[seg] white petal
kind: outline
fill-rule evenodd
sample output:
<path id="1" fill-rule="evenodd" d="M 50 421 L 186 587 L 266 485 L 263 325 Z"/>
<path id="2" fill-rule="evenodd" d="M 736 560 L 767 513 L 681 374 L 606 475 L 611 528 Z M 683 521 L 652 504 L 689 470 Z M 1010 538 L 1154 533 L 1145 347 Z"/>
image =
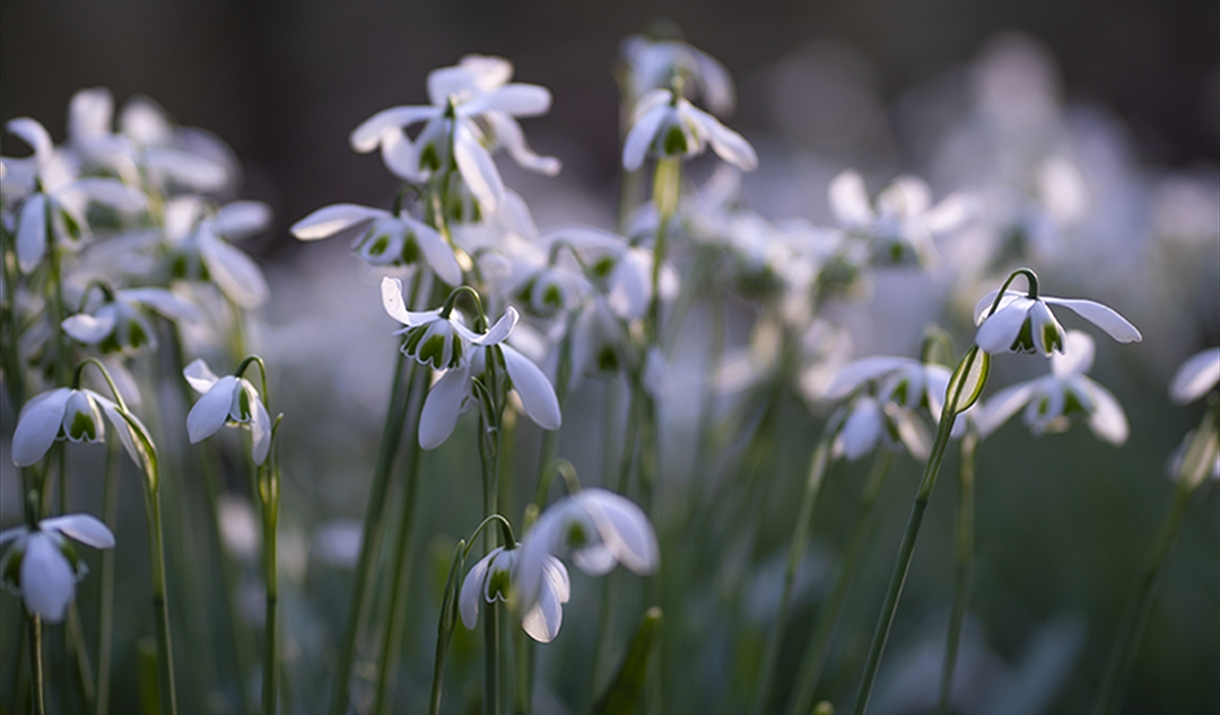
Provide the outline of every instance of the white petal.
<path id="1" fill-rule="evenodd" d="M 1220 347 L 1202 351 L 1185 361 L 1175 373 L 1170 386 L 1170 396 L 1178 404 L 1188 403 L 1204 395 L 1220 381 Z"/>
<path id="2" fill-rule="evenodd" d="M 133 415 L 128 414 L 137 427 L 133 428 L 119 411 L 117 405 L 109 400 L 97 396 L 97 400 L 101 406 L 104 414 L 111 423 L 125 450 L 134 463 L 142 468 L 144 467 L 140 452 L 136 445 L 136 438 L 132 433 L 133 429 L 139 429 L 147 436 L 147 430 L 139 420 Z"/>
<path id="3" fill-rule="evenodd" d="M 597 542 L 576 550 L 572 554 L 572 559 L 575 565 L 585 573 L 592 576 L 601 576 L 611 572 L 618 562 L 614 552 L 605 543 Z"/>
<path id="4" fill-rule="evenodd" d="M 252 455 L 254 463 L 261 466 L 265 461 L 270 448 L 272 433 L 272 427 L 269 415 L 262 400 L 251 385 L 249 391 L 251 400 L 254 404 L 254 414 L 251 422 L 252 440 Z"/>
<path id="5" fill-rule="evenodd" d="M 884 216 L 890 216 L 902 219 L 908 219 L 919 216 L 925 212 L 931 204 L 931 190 L 925 181 L 915 176 L 900 176 L 879 192 L 876 198 L 876 205 L 879 213 Z"/>
<path id="6" fill-rule="evenodd" d="M 551 93 L 543 86 L 520 83 L 514 83 L 494 88 L 457 105 L 458 116 L 472 116 L 491 111 L 503 112 L 515 116 L 537 116 L 547 112 L 551 104 Z"/>
<path id="7" fill-rule="evenodd" d="M 15 465 L 23 467 L 32 465 L 42 457 L 55 441 L 61 425 L 67 402 L 73 391 L 68 388 L 58 388 L 51 391 L 42 393 L 31 399 L 22 409 L 12 439 L 12 457 Z"/>
<path id="8" fill-rule="evenodd" d="M 1030 308 L 1034 305 L 1034 301 L 1020 299 L 1001 309 L 985 320 L 976 333 L 975 341 L 979 348 L 988 353 L 1002 353 L 1010 350 L 1028 316 Z"/>
<path id="9" fill-rule="evenodd" d="M 723 116 L 732 110 L 735 104 L 735 92 L 731 76 L 723 64 L 703 51 L 693 48 L 689 48 L 696 61 L 698 73 L 698 79 L 703 95 L 704 100 L 709 108 L 717 114 Z"/>
<path id="10" fill-rule="evenodd" d="M 502 181 L 492 157 L 479 141 L 471 127 L 469 120 L 456 122 L 453 150 L 456 163 L 467 186 L 487 212 L 494 213 L 503 200 L 504 188 Z"/>
<path id="11" fill-rule="evenodd" d="M 840 224 L 849 228 L 862 228 L 875 220 L 863 178 L 854 170 L 846 170 L 837 175 L 832 181 L 829 187 L 829 200 L 831 208 Z"/>
<path id="12" fill-rule="evenodd" d="M 636 574 L 642 575 L 654 572 L 659 564 L 659 548 L 655 532 L 645 512 L 636 503 L 616 493 L 600 489 L 588 489 L 581 492 L 578 497 L 597 527 L 605 544 L 610 548 L 619 562 Z"/>
<path id="13" fill-rule="evenodd" d="M 49 623 L 60 623 L 64 618 L 67 606 L 74 596 L 75 576 L 68 560 L 60 551 L 53 538 L 42 532 L 35 532 L 28 535 L 25 553 L 21 563 L 20 574 L 22 596 L 27 608 Z"/>
<path id="14" fill-rule="evenodd" d="M 46 199 L 44 194 L 39 193 L 28 197 L 22 205 L 17 227 L 16 250 L 19 265 L 22 272 L 29 273 L 40 264 L 47 249 Z"/>
<path id="15" fill-rule="evenodd" d="M 684 109 L 697 118 L 706 132 L 710 143 L 714 151 L 720 158 L 744 171 L 751 171 L 757 167 L 758 159 L 756 152 L 747 140 L 740 134 L 726 127 L 711 115 L 691 105 L 686 105 Z"/>
<path id="16" fill-rule="evenodd" d="M 523 618 L 522 627 L 534 640 L 544 643 L 551 642 L 557 635 L 562 625 L 562 604 L 569 600 L 570 589 L 567 571 L 563 564 L 553 557 L 546 560 L 543 572 L 543 582 L 538 600 Z"/>
<path id="17" fill-rule="evenodd" d="M 21 525 L 0 531 L 0 546 L 10 541 L 23 537 L 30 532 L 27 526 Z"/>
<path id="18" fill-rule="evenodd" d="M 273 213 L 269 205 L 263 202 L 246 200 L 231 202 L 222 207 L 212 219 L 212 228 L 215 233 L 230 239 L 239 239 L 263 231 L 271 224 Z"/>
<path id="19" fill-rule="evenodd" d="M 147 198 L 143 192 L 116 179 L 97 177 L 87 177 L 75 181 L 57 190 L 55 194 L 57 198 L 69 193 L 77 193 L 91 201 L 111 207 L 121 211 L 134 212 L 143 210 L 147 205 Z"/>
<path id="20" fill-rule="evenodd" d="M 498 143 L 505 148 L 516 163 L 524 168 L 550 176 L 556 175 L 561 170 L 561 163 L 556 157 L 544 157 L 537 154 L 529 148 L 520 125 L 508 115 L 500 113 L 491 113 L 484 116 L 494 133 Z"/>
<path id="21" fill-rule="evenodd" d="M 336 204 L 318 209 L 292 225 L 289 230 L 299 240 L 316 240 L 331 236 L 347 228 L 372 219 L 392 216 L 388 211 L 351 204 Z"/>
<path id="22" fill-rule="evenodd" d="M 19 137 L 33 149 L 36 157 L 41 161 L 49 158 L 54 151 L 52 139 L 46 129 L 36 120 L 26 117 L 11 119 L 5 124 L 7 131 Z"/>
<path id="23" fill-rule="evenodd" d="M 382 134 L 388 130 L 403 127 L 442 115 L 443 107 L 425 106 L 401 106 L 380 111 L 360 124 L 350 135 L 349 141 L 353 150 L 360 153 L 367 153 L 373 151 L 380 141 Z"/>
<path id="24" fill-rule="evenodd" d="M 656 136 L 662 123 L 670 117 L 672 109 L 666 105 L 660 105 L 654 107 L 635 121 L 625 141 L 622 158 L 624 168 L 629 171 L 634 171 L 642 165 L 648 150 Z"/>
<path id="25" fill-rule="evenodd" d="M 471 334 L 471 342 L 484 346 L 496 345 L 502 343 L 512 332 L 519 320 L 520 314 L 514 307 L 510 306 L 505 313 L 483 335 Z M 455 326 L 461 328 L 461 324 Z"/>
<path id="26" fill-rule="evenodd" d="M 1139 342 L 1143 337 L 1136 327 L 1115 311 L 1109 307 L 1091 300 L 1080 299 L 1044 298 L 1045 302 L 1066 307 L 1105 331 L 1114 339 L 1120 343 Z"/>
<path id="27" fill-rule="evenodd" d="M 109 528 L 100 520 L 89 514 L 78 513 L 46 519 L 40 522 L 40 528 L 47 530 L 55 530 L 93 548 L 101 549 L 112 548 L 115 544 L 114 537 Z"/>
<path id="28" fill-rule="evenodd" d="M 420 151 L 416 142 L 412 142 L 404 130 L 399 128 L 390 128 L 382 134 L 380 143 L 382 160 L 389 171 L 402 179 L 416 183 L 425 183 L 431 171 L 420 166 Z M 419 137 L 420 144 L 426 142 L 430 128 L 426 127 Z"/>
<path id="29" fill-rule="evenodd" d="M 1089 427 L 1097 437 L 1116 445 L 1124 445 L 1129 435 L 1129 426 L 1124 410 L 1113 394 L 1099 384 L 1081 376 L 1080 383 L 1094 402 L 1094 408 L 1089 417 Z"/>
<path id="30" fill-rule="evenodd" d="M 184 368 L 183 373 L 185 378 L 194 390 L 201 394 L 207 393 L 220 380 L 210 369 L 206 363 L 202 358 L 197 358 Z"/>
<path id="31" fill-rule="evenodd" d="M 206 242 L 202 257 L 212 279 L 233 302 L 246 309 L 257 308 L 265 302 L 270 293 L 260 268 L 247 254 L 218 238 L 214 237 Z"/>
<path id="32" fill-rule="evenodd" d="M 467 629 L 474 629 L 478 619 L 479 604 L 483 597 L 483 587 L 489 565 L 496 555 L 502 551 L 504 547 L 496 547 L 476 563 L 466 575 L 463 581 L 459 595 L 459 611 L 461 619 Z"/>
<path id="33" fill-rule="evenodd" d="M 544 571 L 559 536 L 559 530 L 563 528 L 563 514 L 557 510 L 558 505 L 554 505 L 542 513 L 539 519 L 527 533 L 518 549 L 520 553 L 517 559 L 514 580 L 521 607 L 527 611 L 536 603 L 543 585 Z"/>
<path id="34" fill-rule="evenodd" d="M 460 416 L 462 403 L 469 389 L 470 365 L 461 365 L 445 372 L 432 386 L 427 396 L 420 416 L 419 437 L 419 445 L 426 450 L 434 449 L 444 443 L 452 433 Z"/>
<path id="35" fill-rule="evenodd" d="M 1037 390 L 1040 380 L 1035 380 L 1011 386 L 1002 390 L 989 399 L 977 413 L 975 419 L 980 435 L 985 438 L 1001 426 L 1028 402 Z"/>
<path id="36" fill-rule="evenodd" d="M 912 457 L 918 461 L 927 461 L 931 448 L 931 437 L 923 422 L 911 411 L 891 403 L 886 405 L 885 412 L 896 426 L 900 439 Z"/>
<path id="37" fill-rule="evenodd" d="M 503 343 L 500 347 L 510 379 L 529 417 L 543 429 L 552 430 L 558 429 L 562 422 L 559 404 L 553 388 L 541 370 L 527 358 L 509 345 Z"/>
<path id="38" fill-rule="evenodd" d="M 1063 352 L 1051 355 L 1051 373 L 1058 377 L 1063 378 L 1073 375 L 1082 375 L 1088 372 L 1094 363 L 1095 342 L 1089 334 L 1079 331 L 1074 330 L 1065 332 Z"/>
<path id="39" fill-rule="evenodd" d="M 162 171 L 175 181 L 198 191 L 211 192 L 224 188 L 229 179 L 229 173 L 224 165 L 191 153 L 168 147 L 150 147 L 144 151 L 143 164 L 152 169 Z"/>
<path id="40" fill-rule="evenodd" d="M 97 316 L 81 313 L 69 317 L 62 321 L 61 326 L 64 331 L 75 340 L 86 345 L 96 344 L 101 341 L 113 331 L 115 323 L 114 317 L 110 315 Z"/>
<path id="41" fill-rule="evenodd" d="M 435 229 L 406 215 L 400 217 L 414 234 L 415 241 L 428 263 L 440 279 L 450 286 L 459 286 L 462 281 L 462 270 L 454 254 L 453 249 Z"/>
<path id="42" fill-rule="evenodd" d="M 847 396 L 870 380 L 874 380 L 886 374 L 916 363 L 909 358 L 889 356 L 873 356 L 851 362 L 843 366 L 838 372 L 825 393 L 827 399 L 836 400 Z"/>
<path id="43" fill-rule="evenodd" d="M 1044 301 L 1035 301 L 1029 310 L 1030 332 L 1035 345 L 1044 356 L 1049 356 L 1054 352 L 1062 352 L 1064 348 L 1062 342 L 1065 331 L 1059 323 L 1050 309 Z"/>
<path id="44" fill-rule="evenodd" d="M 218 380 L 194 405 L 188 415 L 187 424 L 189 440 L 193 444 L 197 443 L 217 432 L 228 420 L 235 390 L 237 386 L 237 378 L 230 374 Z"/>
<path id="45" fill-rule="evenodd" d="M 983 297 L 976 305 L 974 312 L 974 321 L 976 325 L 981 325 L 987 317 L 999 291 L 993 290 Z M 996 308 L 996 313 L 1009 305 L 1018 300 L 1029 300 L 1025 294 L 1017 291 L 1005 291 L 1004 296 L 1000 300 Z"/>
<path id="46" fill-rule="evenodd" d="M 119 300 L 136 302 L 145 305 L 165 317 L 177 320 L 197 321 L 202 319 L 202 313 L 196 305 L 168 290 L 157 288 L 138 288 L 118 291 L 116 296 Z"/>
<path id="47" fill-rule="evenodd" d="M 883 429 L 881 408 L 875 399 L 865 397 L 858 400 L 854 403 L 845 421 L 840 434 L 845 455 L 850 461 L 854 461 L 871 451 L 876 445 Z"/>
<path id="48" fill-rule="evenodd" d="M 68 134 L 74 141 L 100 137 L 110 134 L 113 115 L 113 97 L 108 89 L 99 87 L 90 89 L 83 89 L 76 92 L 69 101 Z"/>

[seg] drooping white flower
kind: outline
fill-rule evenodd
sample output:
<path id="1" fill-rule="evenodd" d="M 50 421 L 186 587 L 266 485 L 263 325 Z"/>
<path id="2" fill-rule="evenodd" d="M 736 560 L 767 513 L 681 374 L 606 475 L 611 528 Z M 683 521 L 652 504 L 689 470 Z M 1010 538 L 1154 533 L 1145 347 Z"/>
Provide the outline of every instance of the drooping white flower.
<path id="1" fill-rule="evenodd" d="M 1181 404 L 1192 402 L 1206 394 L 1220 383 L 1220 347 L 1203 350 L 1187 359 L 1176 371 L 1170 385 L 1170 395 L 1174 402 Z"/>
<path id="2" fill-rule="evenodd" d="M 1064 330 L 1051 311 L 1049 305 L 1059 305 L 1071 310 L 1103 330 L 1120 343 L 1138 342 L 1143 338 L 1138 329 L 1113 309 L 1092 300 L 1045 297 L 1032 298 L 1020 292 L 1007 290 L 1001 298 L 994 314 L 987 317 L 999 291 L 992 291 L 975 306 L 975 320 L 979 327 L 975 340 L 979 348 L 989 353 L 1012 351 L 1029 353 L 1038 352 L 1048 357 L 1053 352 L 1064 353 Z"/>
<path id="3" fill-rule="evenodd" d="M 847 230 L 868 237 L 871 252 L 876 260 L 897 264 L 913 257 L 924 265 L 935 262 L 936 252 L 932 239 L 935 234 L 953 230 L 963 224 L 971 212 L 969 199 L 959 194 L 952 195 L 933 206 L 931 200 L 931 190 L 923 180 L 914 176 L 901 176 L 879 192 L 874 202 L 870 202 L 865 183 L 859 173 L 849 169 L 836 176 L 829 186 L 830 205 L 840 225 Z"/>
<path id="4" fill-rule="evenodd" d="M 116 291 L 91 311 L 78 313 L 62 321 L 62 329 L 76 341 L 88 345 L 96 345 L 104 352 L 116 352 L 131 354 L 156 347 L 156 331 L 142 309 L 150 309 L 172 320 L 197 321 L 201 316 L 200 310 L 191 303 L 167 290 L 158 288 L 140 288 Z"/>
<path id="5" fill-rule="evenodd" d="M 87 572 L 86 566 L 65 536 L 98 549 L 112 548 L 115 543 L 113 535 L 103 522 L 88 514 L 71 514 L 42 520 L 34 530 L 23 525 L 0 532 L 0 546 L 12 540 L 12 545 L 0 560 L 0 575 L 6 588 L 23 599 L 26 609 L 50 623 L 58 623 L 64 620 L 68 604 L 74 599 L 75 585 Z"/>
<path id="6" fill-rule="evenodd" d="M 622 158 L 624 168 L 632 172 L 640 167 L 649 151 L 660 157 L 694 157 L 704 152 L 709 144 L 721 159 L 745 171 L 753 170 L 758 164 L 757 154 L 746 139 L 671 90 L 655 89 L 644 94 L 633 109 L 632 127 L 625 140 Z"/>
<path id="7" fill-rule="evenodd" d="M 980 409 L 976 419 L 980 435 L 985 437 L 996 430 L 1021 408 L 1025 406 L 1024 421 L 1035 435 L 1066 431 L 1076 419 L 1085 419 L 1092 431 L 1098 438 L 1116 445 L 1124 444 L 1129 434 L 1128 422 L 1122 407 L 1109 391 L 1085 375 L 1094 362 L 1095 344 L 1091 336 L 1079 331 L 1068 331 L 1065 336 L 1063 353 L 1051 355 L 1051 375 L 1011 386 L 997 393 Z"/>
<path id="8" fill-rule="evenodd" d="M 474 196 L 490 211 L 495 211 L 503 200 L 504 186 L 490 153 L 499 147 L 505 148 L 517 163 L 524 168 L 550 175 L 556 174 L 561 166 L 556 158 L 537 156 L 527 145 L 521 128 L 515 118 L 542 115 L 550 109 L 551 95 L 547 89 L 537 85 L 509 82 L 513 69 L 511 63 L 501 58 L 467 55 L 458 65 L 434 70 L 428 77 L 429 106 L 400 106 L 378 112 L 352 131 L 350 142 L 355 152 L 366 153 L 380 147 L 387 167 L 401 178 L 418 183 L 424 182 L 434 174 L 455 165 Z M 420 122 L 428 122 L 414 141 L 406 133 L 406 128 Z"/>
<path id="9" fill-rule="evenodd" d="M 634 573 L 642 575 L 652 573 L 659 566 L 659 549 L 655 532 L 647 516 L 639 506 L 625 497 L 603 489 L 585 489 L 557 502 L 544 511 L 522 542 L 516 564 L 515 581 L 523 608 L 531 608 L 540 601 L 548 580 L 547 571 L 553 557 L 569 557 L 584 572 L 591 575 L 604 575 L 620 563 Z"/>
<path id="10" fill-rule="evenodd" d="M 521 552 L 519 548 L 508 550 L 498 546 L 477 562 L 466 575 L 459 596 L 459 610 L 463 625 L 472 630 L 477 622 L 480 601 L 492 602 L 511 602 L 515 589 L 513 581 L 515 567 Z M 549 557 L 544 564 L 541 588 L 537 600 L 522 617 L 522 627 L 535 641 L 549 643 L 558 635 L 562 622 L 562 605 L 570 600 L 570 582 L 566 568 L 557 558 Z"/>
<path id="11" fill-rule="evenodd" d="M 129 426 L 116 403 L 88 389 L 57 388 L 40 394 L 29 400 L 21 410 L 12 441 L 12 457 L 15 465 L 23 467 L 30 466 L 40 459 L 57 439 L 73 442 L 101 442 L 105 436 L 105 425 L 102 419 L 103 414 L 112 425 L 128 453 L 137 464 L 141 464 Z M 139 427 L 143 428 L 133 415 L 128 415 Z"/>
<path id="12" fill-rule="evenodd" d="M 432 449 L 443 443 L 452 432 L 461 414 L 471 406 L 472 379 L 486 368 L 486 351 L 474 348 L 496 347 L 510 381 L 529 417 L 543 429 L 554 430 L 562 424 L 559 404 L 553 388 L 541 370 L 530 360 L 506 342 L 520 316 L 512 306 L 483 334 L 476 333 L 465 326 L 455 313 L 443 317 L 440 309 L 422 312 L 408 311 L 402 293 L 402 285 L 398 279 L 386 277 L 382 282 L 383 305 L 389 315 L 406 326 L 395 333 L 407 336 L 401 351 L 423 364 L 443 372 L 430 389 L 421 412 L 419 438 L 421 448 Z"/>
<path id="13" fill-rule="evenodd" d="M 351 204 L 335 204 L 317 210 L 294 224 L 289 230 L 300 240 L 315 240 L 325 238 L 352 227 L 367 224 L 367 229 L 356 238 L 352 245 L 352 251 L 367 263 L 376 266 L 408 265 L 420 262 L 421 257 L 444 282 L 452 286 L 461 285 L 462 271 L 452 249 L 435 229 L 403 212 L 396 215 L 384 210 Z"/>
<path id="14" fill-rule="evenodd" d="M 648 90 L 673 87 L 675 77 L 681 77 L 685 87 L 694 88 L 714 113 L 722 116 L 732 111 L 735 103 L 735 91 L 730 74 L 720 62 L 706 53 L 682 41 L 654 39 L 643 35 L 635 35 L 625 38 L 619 50 L 625 65 L 624 90 L 629 102 L 633 103 Z"/>
<path id="15" fill-rule="evenodd" d="M 265 302 L 270 293 L 259 265 L 248 255 L 228 242 L 260 233 L 270 224 L 272 216 L 269 206 L 258 201 L 235 201 L 221 207 L 209 216 L 203 197 L 191 195 L 176 198 L 167 203 L 165 211 L 165 233 L 170 242 L 169 258 L 174 276 L 191 280 L 211 281 L 234 303 L 245 309 L 257 308 Z"/>
<path id="16" fill-rule="evenodd" d="M 191 443 L 195 444 L 212 435 L 226 425 L 248 427 L 252 434 L 252 456 L 255 463 L 261 466 L 267 457 L 271 440 L 271 420 L 258 391 L 250 381 L 243 377 L 228 375 L 222 378 L 216 376 L 202 359 L 196 359 L 183 370 L 184 377 L 194 390 L 202 395 L 189 412 L 187 420 L 188 437 Z"/>

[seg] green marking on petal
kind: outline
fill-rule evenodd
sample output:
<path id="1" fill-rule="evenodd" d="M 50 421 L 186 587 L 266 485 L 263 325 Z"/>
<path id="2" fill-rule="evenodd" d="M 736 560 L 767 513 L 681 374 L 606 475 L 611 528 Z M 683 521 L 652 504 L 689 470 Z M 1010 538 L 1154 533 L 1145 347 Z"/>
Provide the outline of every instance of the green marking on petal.
<path id="1" fill-rule="evenodd" d="M 665 156 L 675 156 L 684 155 L 688 150 L 688 145 L 686 136 L 679 125 L 675 124 L 670 124 L 666 130 L 660 143 L 661 149 L 660 153 Z"/>
<path id="2" fill-rule="evenodd" d="M 93 442 L 98 440 L 98 426 L 92 415 L 84 411 L 78 411 L 73 414 L 72 421 L 67 433 L 68 439 L 74 442 L 78 442 L 84 440 Z"/>
<path id="3" fill-rule="evenodd" d="M 446 340 L 444 336 L 438 335 L 432 335 L 421 343 L 415 353 L 415 357 L 422 363 L 430 363 L 434 369 L 444 369 L 447 367 L 444 360 L 445 346 Z"/>
<path id="4" fill-rule="evenodd" d="M 1044 348 L 1044 352 L 1048 353 L 1055 351 L 1063 352 L 1064 347 L 1062 334 L 1053 322 L 1049 321 L 1043 325 L 1041 340 Z"/>
<path id="5" fill-rule="evenodd" d="M 1031 353 L 1037 352 L 1033 340 L 1031 320 L 1027 317 L 1022 324 L 1020 331 L 1009 349 L 1014 352 Z"/>
<path id="6" fill-rule="evenodd" d="M 569 523 L 566 536 L 568 546 L 572 548 L 580 548 L 589 543 L 589 537 L 586 532 L 584 524 L 578 521 L 573 521 Z"/>
<path id="7" fill-rule="evenodd" d="M 495 569 L 488 575 L 486 595 L 489 601 L 498 599 L 502 601 L 507 601 L 510 593 L 511 585 L 510 571 L 503 569 Z"/>
<path id="8" fill-rule="evenodd" d="M 417 262 L 420 257 L 420 250 L 414 233 L 409 233 L 406 238 L 402 251 L 401 260 L 406 264 L 411 264 Z"/>

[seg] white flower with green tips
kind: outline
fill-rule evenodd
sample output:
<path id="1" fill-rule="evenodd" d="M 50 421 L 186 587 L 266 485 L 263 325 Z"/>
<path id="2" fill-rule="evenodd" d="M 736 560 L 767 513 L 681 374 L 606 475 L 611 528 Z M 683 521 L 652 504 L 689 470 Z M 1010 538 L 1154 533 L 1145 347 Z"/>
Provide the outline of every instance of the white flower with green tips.
<path id="1" fill-rule="evenodd" d="M 64 621 L 68 605 L 74 598 L 76 583 L 84 577 L 88 570 L 67 537 L 98 549 L 112 548 L 115 543 L 113 535 L 103 522 L 88 514 L 71 514 L 41 520 L 35 530 L 23 525 L 0 532 L 0 545 L 13 542 L 0 561 L 0 576 L 5 587 L 23 599 L 27 610 L 50 624 Z"/>
<path id="2" fill-rule="evenodd" d="M 65 440 L 76 443 L 104 441 L 106 429 L 103 417 L 111 423 L 128 453 L 137 464 L 141 464 L 127 419 L 131 419 L 141 431 L 146 431 L 136 418 L 129 414 L 125 417 L 116 403 L 89 389 L 58 388 L 40 394 L 29 400 L 20 412 L 12 440 L 12 456 L 14 464 L 23 467 L 30 466 L 42 458 L 56 440 Z"/>
<path id="3" fill-rule="evenodd" d="M 167 203 L 165 211 L 165 232 L 170 244 L 169 259 L 174 277 L 192 280 L 213 282 L 228 299 L 242 308 L 251 309 L 261 306 L 268 298 L 269 290 L 261 269 L 251 257 L 230 243 L 259 233 L 269 227 L 272 217 L 271 208 L 261 201 L 237 201 L 229 203 L 210 213 L 206 202 L 202 197 L 191 195 L 176 198 Z"/>
<path id="4" fill-rule="evenodd" d="M 117 352 L 130 355 L 149 349 L 155 349 L 157 345 L 155 328 L 145 313 L 148 309 L 174 321 L 198 321 L 202 314 L 195 305 L 167 290 L 158 288 L 139 288 L 115 291 L 89 311 L 82 311 L 63 320 L 61 325 L 65 333 L 80 343 L 97 347 L 104 352 Z"/>
<path id="5" fill-rule="evenodd" d="M 999 291 L 991 291 L 975 307 L 975 320 L 979 327 L 975 340 L 980 349 L 989 353 L 1010 352 L 1039 353 L 1049 357 L 1052 352 L 1064 353 L 1064 330 L 1050 309 L 1051 305 L 1062 306 L 1074 312 L 1103 330 L 1120 343 L 1140 342 L 1142 336 L 1138 329 L 1112 308 L 1091 300 L 1047 297 L 1031 297 L 1019 291 L 1006 290 L 993 314 L 989 314 Z"/>
<path id="6" fill-rule="evenodd" d="M 656 89 L 645 93 L 633 108 L 632 127 L 625 140 L 622 158 L 624 168 L 632 172 L 640 167 L 649 152 L 660 158 L 677 157 L 688 159 L 703 153 L 709 145 L 720 158 L 742 170 L 749 171 L 756 168 L 758 161 L 756 152 L 746 139 L 736 132 L 726 127 L 710 114 L 696 107 L 683 97 L 668 89 Z"/>
<path id="7" fill-rule="evenodd" d="M 477 623 L 480 601 L 512 603 L 515 590 L 513 579 L 514 570 L 521 552 L 519 548 L 497 547 L 477 562 L 466 575 L 459 596 L 459 610 L 462 622 L 467 629 L 473 629 Z M 570 582 L 566 568 L 558 559 L 551 557 L 544 563 L 542 584 L 537 600 L 522 618 L 522 627 L 530 637 L 539 642 L 549 643 L 558 635 L 562 622 L 562 605 L 570 600 Z"/>
<path id="8" fill-rule="evenodd" d="M 202 359 L 196 359 L 183 370 L 184 377 L 193 389 L 202 395 L 187 415 L 188 436 L 191 443 L 195 444 L 214 434 L 226 425 L 251 429 L 252 437 L 252 459 L 260 466 L 266 459 L 270 447 L 272 428 L 270 417 L 258 391 L 247 378 L 230 375 L 218 378 Z"/>

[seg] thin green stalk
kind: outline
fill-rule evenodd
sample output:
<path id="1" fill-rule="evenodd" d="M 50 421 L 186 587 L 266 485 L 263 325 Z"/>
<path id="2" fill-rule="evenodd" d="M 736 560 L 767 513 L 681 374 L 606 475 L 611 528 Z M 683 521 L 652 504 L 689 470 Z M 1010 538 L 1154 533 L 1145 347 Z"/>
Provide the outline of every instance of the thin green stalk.
<path id="1" fill-rule="evenodd" d="M 162 715 L 177 715 L 177 703 L 167 599 L 161 508 L 158 486 L 151 484 L 145 489 L 145 500 L 149 543 L 154 617 L 157 641 L 157 654 L 159 685 L 158 689 Z"/>
<path id="2" fill-rule="evenodd" d="M 350 673 L 362 615 L 365 606 L 367 586 L 371 576 L 381 532 L 382 516 L 387 494 L 392 463 L 402 437 L 407 398 L 402 393 L 409 358 L 398 350 L 397 359 L 390 394 L 390 400 L 375 465 L 362 532 L 360 553 L 358 558 L 346 625 L 335 676 L 335 681 L 329 711 L 331 715 L 342 715 L 347 711 Z M 412 360 L 411 370 L 412 376 L 417 367 Z"/>
<path id="3" fill-rule="evenodd" d="M 262 702 L 264 715 L 276 715 L 279 684 L 279 666 L 277 632 L 278 591 L 277 536 L 280 479 L 277 444 L 273 444 L 272 452 L 267 463 L 258 470 L 259 492 L 262 504 L 265 578 L 265 603 Z M 272 431 L 273 442 L 279 422 L 278 417 Z M 267 399 L 264 391 L 263 400 Z"/>
<path id="4" fill-rule="evenodd" d="M 82 701 L 81 711 L 93 710 L 96 694 L 90 660 L 81 622 L 77 603 L 75 601 L 69 604 L 64 637 L 65 658 L 74 662 L 68 666 L 74 665 L 74 681 Z"/>
<path id="5" fill-rule="evenodd" d="M 574 332 L 580 311 L 572 311 L 567 315 L 564 335 L 560 343 L 560 351 L 556 370 L 555 391 L 561 415 L 565 405 L 571 374 L 571 357 Z M 539 463 L 539 488 L 534 502 L 539 509 L 544 508 L 547 496 L 544 487 L 551 473 L 557 453 L 559 430 L 546 430 L 543 435 Z"/>
<path id="6" fill-rule="evenodd" d="M 456 544 L 442 598 L 440 617 L 438 621 L 438 631 L 433 673 L 430 692 L 429 715 L 439 715 L 442 691 L 444 664 L 448 648 L 458 616 L 458 585 L 460 581 L 468 545 L 464 539 Z"/>
<path id="7" fill-rule="evenodd" d="M 941 715 L 949 715 L 955 666 L 960 643 L 960 636 L 968 599 L 974 542 L 974 508 L 975 462 L 978 438 L 976 430 L 971 426 L 963 437 L 960 445 L 959 484 L 959 511 L 957 527 L 955 555 L 956 559 L 954 596 L 941 675 L 939 706 L 938 710 Z"/>
<path id="8" fill-rule="evenodd" d="M 34 698 L 33 702 L 35 715 L 45 715 L 46 710 L 44 674 L 42 651 L 42 630 L 40 617 L 36 614 L 26 612 L 29 638 L 32 683 L 34 691 Z"/>
<path id="9" fill-rule="evenodd" d="M 110 694 L 112 660 L 115 565 L 115 549 L 105 549 L 102 553 L 102 563 L 100 579 L 99 631 L 98 642 L 98 671 L 95 715 L 108 715 Z M 117 530 L 118 510 L 118 476 L 120 464 L 117 444 L 112 439 L 107 445 L 107 452 L 103 492 L 103 518 L 113 534 Z"/>
<path id="10" fill-rule="evenodd" d="M 4 291 L 2 307 L 3 340 L 0 344 L 0 363 L 3 367 L 5 386 L 14 407 L 24 405 L 24 372 L 22 368 L 18 347 L 20 333 L 16 305 L 16 293 L 20 278 L 15 249 L 15 236 L 0 226 L 0 267 L 3 271 L 3 285 Z"/>
<path id="11" fill-rule="evenodd" d="M 814 697 L 827 661 L 831 638 L 839 622 L 840 610 L 863 560 L 863 552 L 874 522 L 874 505 L 892 465 L 894 453 L 887 449 L 881 449 L 877 453 L 860 499 L 860 509 L 852 536 L 833 589 L 817 618 L 817 624 L 797 674 L 805 674 L 798 693 L 789 709 L 790 715 L 806 715 L 814 705 Z"/>
<path id="12" fill-rule="evenodd" d="M 787 617 L 796 576 L 800 564 L 803 559 L 812 528 L 812 519 L 824 477 L 830 462 L 830 447 L 832 434 L 825 434 L 815 448 L 810 463 L 804 491 L 790 545 L 781 598 L 774 625 L 768 638 L 759 672 L 761 680 L 755 694 L 753 712 L 757 715 L 767 712 L 778 658 L 784 635 L 787 629 Z"/>

